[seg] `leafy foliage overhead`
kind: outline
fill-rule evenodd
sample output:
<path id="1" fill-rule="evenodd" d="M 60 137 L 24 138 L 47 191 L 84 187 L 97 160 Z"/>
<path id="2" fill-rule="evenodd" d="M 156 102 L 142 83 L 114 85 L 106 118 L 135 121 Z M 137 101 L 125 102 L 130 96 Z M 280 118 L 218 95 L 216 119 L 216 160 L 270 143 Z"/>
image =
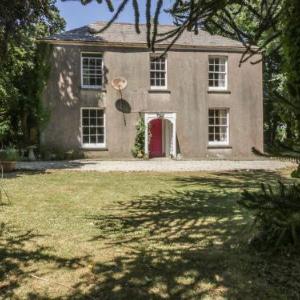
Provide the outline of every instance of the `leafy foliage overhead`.
<path id="1" fill-rule="evenodd" d="M 63 29 L 65 24 L 64 20 L 59 17 L 58 9 L 55 5 L 56 1 L 54 0 L 1 0 L 0 3 L 0 58 L 7 53 L 9 43 L 20 44 L 22 43 L 22 38 L 26 32 L 30 31 L 32 26 L 39 24 L 43 24 L 44 30 L 46 29 L 48 35 L 57 32 L 58 28 Z M 32 37 L 36 37 L 33 34 Z"/>

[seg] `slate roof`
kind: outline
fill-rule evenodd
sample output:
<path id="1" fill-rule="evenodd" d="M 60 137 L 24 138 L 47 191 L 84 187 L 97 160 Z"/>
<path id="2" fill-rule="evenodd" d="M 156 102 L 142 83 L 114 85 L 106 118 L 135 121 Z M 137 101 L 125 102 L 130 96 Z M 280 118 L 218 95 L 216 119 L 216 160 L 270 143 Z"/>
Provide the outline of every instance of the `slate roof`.
<path id="1" fill-rule="evenodd" d="M 48 41 L 71 41 L 102 42 L 124 44 L 146 44 L 146 25 L 144 24 L 140 25 L 141 34 L 136 33 L 134 24 L 122 23 L 113 23 L 108 29 L 101 33 L 92 33 L 98 31 L 107 24 L 104 22 L 96 22 L 89 25 L 51 36 L 45 39 Z M 200 30 L 198 35 L 196 35 L 192 32 L 185 31 L 175 44 L 176 45 L 198 47 L 196 46 L 207 47 L 224 47 L 243 48 L 243 44 L 235 40 L 216 35 L 212 35 L 206 31 Z M 158 30 L 160 33 L 172 30 L 176 26 L 168 25 L 160 25 Z M 166 44 L 169 42 L 167 41 L 162 44 Z"/>

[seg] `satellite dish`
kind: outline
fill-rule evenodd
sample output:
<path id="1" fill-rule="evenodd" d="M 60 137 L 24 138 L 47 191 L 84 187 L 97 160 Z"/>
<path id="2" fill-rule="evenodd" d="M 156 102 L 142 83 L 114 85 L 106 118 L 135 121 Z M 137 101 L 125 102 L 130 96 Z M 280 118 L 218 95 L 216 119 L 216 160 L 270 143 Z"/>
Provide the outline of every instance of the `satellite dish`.
<path id="1" fill-rule="evenodd" d="M 111 83 L 112 87 L 117 90 L 120 91 L 124 90 L 127 86 L 127 80 L 125 78 L 121 77 L 116 77 L 118 78 L 113 79 Z"/>

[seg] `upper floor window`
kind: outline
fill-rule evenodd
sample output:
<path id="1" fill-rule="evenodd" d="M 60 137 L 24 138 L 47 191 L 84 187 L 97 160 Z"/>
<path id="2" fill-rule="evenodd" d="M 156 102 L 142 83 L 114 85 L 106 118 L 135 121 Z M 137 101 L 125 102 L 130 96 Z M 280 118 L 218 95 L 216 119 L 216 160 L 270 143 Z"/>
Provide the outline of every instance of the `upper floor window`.
<path id="1" fill-rule="evenodd" d="M 209 145 L 228 145 L 229 141 L 229 111 L 230 110 L 226 109 L 221 108 L 223 109 L 209 109 L 209 116 L 208 129 Z"/>
<path id="2" fill-rule="evenodd" d="M 209 57 L 209 89 L 212 90 L 226 90 L 227 88 L 227 58 L 225 57 Z"/>
<path id="3" fill-rule="evenodd" d="M 151 56 L 150 59 L 150 84 L 151 88 L 154 88 L 163 89 L 167 87 L 167 62 L 165 57 L 157 56 Z"/>
<path id="4" fill-rule="evenodd" d="M 103 83 L 103 58 L 102 54 L 96 53 L 82 53 L 81 56 L 81 83 L 82 87 L 93 88 L 101 88 Z"/>

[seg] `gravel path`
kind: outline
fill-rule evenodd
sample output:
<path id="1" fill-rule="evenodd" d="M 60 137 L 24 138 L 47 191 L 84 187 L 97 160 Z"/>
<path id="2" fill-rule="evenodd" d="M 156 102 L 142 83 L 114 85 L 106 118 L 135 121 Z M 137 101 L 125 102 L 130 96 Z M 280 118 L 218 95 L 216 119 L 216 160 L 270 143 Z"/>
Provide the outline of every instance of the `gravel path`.
<path id="1" fill-rule="evenodd" d="M 183 161 L 165 160 L 135 161 L 114 161 L 80 160 L 75 160 L 73 161 L 64 161 L 42 162 L 21 162 L 17 163 L 17 169 L 22 170 L 42 170 L 59 169 L 83 171 L 89 171 L 108 172 L 112 171 L 131 172 L 145 171 L 166 172 L 178 172 L 201 171 L 220 171 L 243 170 L 257 170 L 261 169 L 266 170 L 274 170 L 296 166 L 296 164 L 292 162 L 272 160 L 239 161 L 213 160 L 208 161 L 204 160 Z"/>

